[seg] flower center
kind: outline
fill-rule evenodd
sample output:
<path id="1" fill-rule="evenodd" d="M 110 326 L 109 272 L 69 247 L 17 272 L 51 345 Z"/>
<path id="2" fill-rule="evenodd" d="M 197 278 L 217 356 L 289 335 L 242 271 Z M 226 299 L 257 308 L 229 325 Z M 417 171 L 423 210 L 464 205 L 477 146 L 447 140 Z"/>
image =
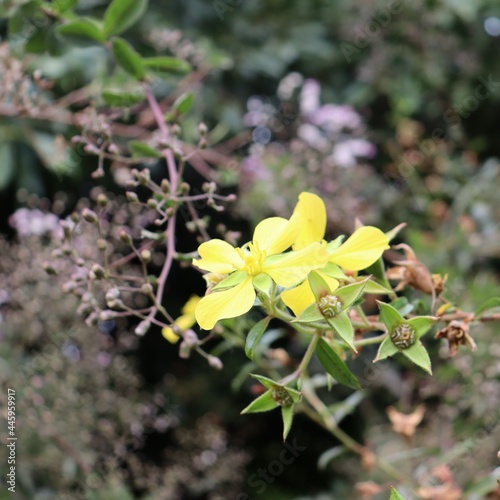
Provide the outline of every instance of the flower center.
<path id="1" fill-rule="evenodd" d="M 264 261 L 266 257 L 266 253 L 260 250 L 256 243 L 248 243 L 248 251 L 245 251 L 238 247 L 237 250 L 244 262 L 241 270 L 246 271 L 249 275 L 254 276 L 259 275 L 262 271 L 262 266 Z"/>
<path id="2" fill-rule="evenodd" d="M 405 349 L 409 347 L 415 343 L 416 339 L 415 331 L 413 327 L 407 323 L 403 323 L 395 327 L 390 336 L 392 341 L 395 346 L 401 349 Z"/>

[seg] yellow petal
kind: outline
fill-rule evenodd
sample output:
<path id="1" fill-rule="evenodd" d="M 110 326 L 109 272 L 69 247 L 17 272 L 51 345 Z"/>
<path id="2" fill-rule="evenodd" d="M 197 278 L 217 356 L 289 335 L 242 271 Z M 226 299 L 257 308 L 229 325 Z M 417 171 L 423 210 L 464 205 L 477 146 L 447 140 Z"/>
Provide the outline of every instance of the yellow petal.
<path id="1" fill-rule="evenodd" d="M 286 290 L 281 293 L 281 298 L 286 305 L 292 310 L 296 317 L 299 317 L 306 308 L 315 302 L 315 298 L 307 279 L 301 284 L 293 289 Z"/>
<path id="2" fill-rule="evenodd" d="M 383 251 L 389 248 L 387 236 L 379 229 L 371 226 L 366 226 L 357 229 L 341 246 L 331 252 L 329 261 L 334 263 L 345 269 L 356 271 L 364 269 L 372 264 L 382 255 Z"/>
<path id="3" fill-rule="evenodd" d="M 338 287 L 339 286 L 339 282 L 338 280 L 327 275 L 320 271 L 318 271 L 318 273 L 323 279 L 327 284 L 330 289 L 331 292 L 335 291 Z"/>
<path id="4" fill-rule="evenodd" d="M 174 332 L 172 328 L 168 327 L 163 327 L 162 330 L 162 334 L 165 339 L 171 343 L 174 344 L 178 341 L 180 337 L 176 334 Z"/>
<path id="5" fill-rule="evenodd" d="M 324 237 L 326 226 L 326 221 L 327 217 L 326 210 L 324 203 L 320 197 L 312 193 L 306 192 L 302 192 L 299 196 L 299 200 L 294 211 L 294 215 L 299 215 L 299 220 L 300 228 L 298 236 L 293 246 L 293 250 L 299 250 L 314 242 L 321 242 Z"/>
<path id="6" fill-rule="evenodd" d="M 297 237 L 299 230 L 298 217 L 293 217 L 289 220 L 278 217 L 271 217 L 263 220 L 256 226 L 253 237 L 253 242 L 257 244 L 257 247 L 268 255 L 274 255 L 282 252 L 291 246 Z"/>
<path id="7" fill-rule="evenodd" d="M 218 291 L 214 291 L 201 299 L 198 304 L 195 312 L 196 320 L 202 329 L 211 330 L 220 319 L 231 318 L 239 316 L 244 314 L 250 310 L 255 300 L 255 292 L 252 283 L 252 277 L 248 276 L 247 278 L 235 287 Z"/>
<path id="8" fill-rule="evenodd" d="M 305 279 L 310 271 L 324 267 L 328 260 L 328 254 L 320 243 L 314 243 L 299 251 L 292 251 L 285 254 L 272 256 L 265 260 L 262 271 L 270 275 L 273 280 L 280 286 L 287 288 L 295 285 Z"/>
<path id="9" fill-rule="evenodd" d="M 201 269 L 218 274 L 228 274 L 242 267 L 243 261 L 235 248 L 225 241 L 218 239 L 214 239 L 203 243 L 198 247 L 198 252 L 202 259 L 193 259 L 193 264 Z"/>
<path id="10" fill-rule="evenodd" d="M 196 321 L 195 319 L 194 312 L 193 313 L 187 314 L 182 315 L 175 320 L 175 324 L 182 330 L 184 331 L 190 328 L 194 325 Z"/>

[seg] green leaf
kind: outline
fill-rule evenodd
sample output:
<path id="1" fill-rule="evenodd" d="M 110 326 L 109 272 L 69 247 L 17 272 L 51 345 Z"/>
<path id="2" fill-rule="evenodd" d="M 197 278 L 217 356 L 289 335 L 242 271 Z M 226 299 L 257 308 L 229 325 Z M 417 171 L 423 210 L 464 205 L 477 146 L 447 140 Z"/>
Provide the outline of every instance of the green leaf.
<path id="1" fill-rule="evenodd" d="M 172 57 L 164 56 L 159 56 L 157 57 L 151 57 L 143 59 L 143 63 L 145 67 L 154 73 L 159 72 L 179 73 L 183 74 L 191 71 L 192 67 L 190 64 L 183 60 Z"/>
<path id="2" fill-rule="evenodd" d="M 264 273 L 260 273 L 254 277 L 252 281 L 253 285 L 258 291 L 262 293 L 268 297 L 270 297 L 270 294 L 272 287 L 273 282 L 270 276 Z"/>
<path id="3" fill-rule="evenodd" d="M 157 158 L 161 158 L 162 154 L 158 151 L 152 147 L 142 142 L 138 141 L 130 141 L 128 144 L 129 148 L 131 151 L 134 158 L 140 157 Z"/>
<path id="4" fill-rule="evenodd" d="M 405 500 L 398 492 L 394 487 L 391 487 L 391 491 L 390 500 Z"/>
<path id="5" fill-rule="evenodd" d="M 194 96 L 192 92 L 187 92 L 176 99 L 172 106 L 172 110 L 178 115 L 181 115 L 186 113 L 191 109 L 194 102 Z"/>
<path id="6" fill-rule="evenodd" d="M 326 247 L 327 252 L 330 252 L 340 247 L 343 242 L 345 238 L 345 235 L 340 235 L 334 240 L 329 242 Z"/>
<path id="7" fill-rule="evenodd" d="M 379 347 L 377 355 L 375 359 L 374 358 L 374 363 L 382 360 L 395 354 L 399 352 L 399 350 L 392 341 L 388 335 L 382 342 Z"/>
<path id="8" fill-rule="evenodd" d="M 368 294 L 372 294 L 389 295 L 393 293 L 392 289 L 387 288 L 384 286 L 371 279 L 366 282 L 366 285 L 364 289 L 364 293 Z"/>
<path id="9" fill-rule="evenodd" d="M 330 277 L 340 280 L 347 280 L 348 278 L 339 266 L 333 263 L 329 262 L 328 262 L 325 267 L 321 270 L 322 273 Z"/>
<path id="10" fill-rule="evenodd" d="M 323 296 L 331 294 L 331 291 L 327 283 L 320 274 L 314 271 L 311 271 L 308 276 L 308 280 L 312 291 L 315 297 L 316 301 L 319 301 Z"/>
<path id="11" fill-rule="evenodd" d="M 144 100 L 144 92 L 138 90 L 137 92 L 126 92 L 104 91 L 102 95 L 104 101 L 108 106 L 117 107 L 130 107 L 136 105 Z"/>
<path id="12" fill-rule="evenodd" d="M 334 294 L 342 303 L 342 310 L 345 310 L 355 302 L 363 291 L 367 281 L 366 279 L 362 282 L 356 283 L 349 285 L 343 287 L 336 290 Z"/>
<path id="13" fill-rule="evenodd" d="M 426 371 L 430 374 L 432 374 L 431 363 L 428 353 L 424 346 L 418 341 L 408 348 L 399 351 L 411 361 Z"/>
<path id="14" fill-rule="evenodd" d="M 399 313 L 403 316 L 407 316 L 406 315 L 412 312 L 415 307 L 413 304 L 409 303 L 407 297 L 399 297 L 391 302 L 390 301 L 390 305 L 400 312 Z"/>
<path id="15" fill-rule="evenodd" d="M 395 327 L 402 323 L 406 321 L 403 317 L 395 308 L 388 304 L 378 301 L 377 300 L 380 310 L 380 320 L 385 324 L 390 334 L 393 331 Z"/>
<path id="16" fill-rule="evenodd" d="M 351 322 L 348 316 L 345 312 L 341 312 L 332 318 L 327 318 L 328 323 L 332 326 L 339 335 L 348 345 L 354 352 L 358 352 L 357 351 L 354 345 L 354 330 Z"/>
<path id="17" fill-rule="evenodd" d="M 283 424 L 283 440 L 285 441 L 290 431 L 293 420 L 293 409 L 294 405 L 292 405 L 288 407 L 282 406 L 281 408 Z"/>
<path id="18" fill-rule="evenodd" d="M 495 307 L 500 307 L 500 297 L 493 297 L 489 299 L 476 309 L 475 314 L 477 316 L 490 309 L 497 308 Z"/>
<path id="19" fill-rule="evenodd" d="M 383 285 L 388 289 L 392 289 L 390 284 L 386 276 L 385 271 L 385 267 L 384 262 L 382 257 L 381 257 L 364 271 L 373 276 Z"/>
<path id="20" fill-rule="evenodd" d="M 123 32 L 137 21 L 144 13 L 148 5 L 148 0 L 113 0 L 104 13 L 104 31 L 106 38 Z"/>
<path id="21" fill-rule="evenodd" d="M 264 412 L 271 411 L 279 406 L 277 402 L 273 398 L 270 389 L 263 394 L 249 404 L 246 408 L 241 411 L 241 414 L 251 413 Z"/>
<path id="22" fill-rule="evenodd" d="M 266 330 L 272 317 L 268 316 L 257 323 L 252 327 L 248 334 L 246 339 L 245 350 L 245 354 L 249 359 L 253 360 L 255 353 L 255 351 L 262 336 Z"/>
<path id="23" fill-rule="evenodd" d="M 407 323 L 413 327 L 415 331 L 417 339 L 426 334 L 437 320 L 437 318 L 429 316 L 420 316 L 407 320 Z"/>
<path id="24" fill-rule="evenodd" d="M 142 80 L 145 75 L 145 68 L 142 62 L 142 58 L 127 41 L 116 36 L 112 41 L 112 51 L 118 63 L 125 71 L 133 76 L 138 80 Z"/>
<path id="25" fill-rule="evenodd" d="M 78 18 L 80 19 L 59 26 L 56 30 L 60 35 L 78 38 L 87 38 L 98 42 L 103 43 L 106 39 L 98 25 L 93 21 L 87 18 Z"/>
<path id="26" fill-rule="evenodd" d="M 361 389 L 360 384 L 344 362 L 330 346 L 324 338 L 320 338 L 316 348 L 316 352 L 319 360 L 324 369 L 328 373 L 339 383 L 355 389 Z"/>
<path id="27" fill-rule="evenodd" d="M 395 227 L 391 230 L 385 233 L 385 234 L 389 240 L 390 241 L 395 238 L 398 234 L 407 224 L 405 223 L 401 223 Z"/>

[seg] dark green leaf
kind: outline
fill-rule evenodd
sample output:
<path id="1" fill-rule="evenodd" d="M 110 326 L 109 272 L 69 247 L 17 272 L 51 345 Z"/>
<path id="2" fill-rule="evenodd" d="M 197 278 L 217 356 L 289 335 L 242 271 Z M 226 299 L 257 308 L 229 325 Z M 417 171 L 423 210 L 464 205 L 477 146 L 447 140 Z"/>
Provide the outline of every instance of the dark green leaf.
<path id="1" fill-rule="evenodd" d="M 339 335 L 349 346 L 354 352 L 357 352 L 353 342 L 354 342 L 354 330 L 351 322 L 348 316 L 345 312 L 341 312 L 333 317 L 327 319 L 328 323 L 332 326 Z"/>
<path id="2" fill-rule="evenodd" d="M 316 352 L 319 360 L 324 369 L 328 373 L 339 383 L 355 389 L 360 389 L 360 384 L 344 362 L 330 346 L 324 338 L 320 338 L 316 348 Z"/>
<path id="3" fill-rule="evenodd" d="M 104 91 L 102 95 L 104 101 L 108 106 L 119 107 L 130 107 L 139 103 L 144 100 L 144 95 L 142 91 L 138 91 L 134 93 L 130 92 L 126 92 Z"/>
<path id="4" fill-rule="evenodd" d="M 142 80 L 145 75 L 145 69 L 141 57 L 128 42 L 121 38 L 115 37 L 112 41 L 112 51 L 117 61 L 123 69 L 133 76 L 138 80 Z"/>
<path id="5" fill-rule="evenodd" d="M 192 68 L 190 64 L 183 60 L 172 57 L 164 56 L 159 56 L 157 57 L 151 57 L 143 59 L 143 63 L 147 69 L 151 70 L 153 73 L 158 72 L 185 73 L 190 72 Z"/>
<path id="6" fill-rule="evenodd" d="M 128 145 L 132 153 L 132 156 L 135 157 L 161 158 L 162 154 L 158 151 L 152 147 L 146 144 L 139 141 L 132 141 L 128 143 Z"/>
<path id="7" fill-rule="evenodd" d="M 278 383 L 267 377 L 260 375 L 254 374 L 250 374 L 250 376 L 254 378 L 264 385 L 266 388 L 271 389 L 279 385 Z"/>
<path id="8" fill-rule="evenodd" d="M 187 113 L 191 109 L 194 102 L 194 96 L 192 92 L 187 92 L 176 99 L 172 106 L 172 110 L 176 112 L 179 115 Z"/>
<path id="9" fill-rule="evenodd" d="M 92 20 L 85 18 L 78 18 L 80 19 L 59 26 L 56 31 L 63 36 L 68 36 L 78 38 L 87 38 L 102 43 L 106 40 L 98 25 Z"/>
<path id="10" fill-rule="evenodd" d="M 245 353 L 248 358 L 253 360 L 256 348 L 259 342 L 267 328 L 269 324 L 271 318 L 268 316 L 257 323 L 252 327 L 247 336 L 246 340 L 245 349 Z"/>
<path id="11" fill-rule="evenodd" d="M 388 304 L 378 301 L 377 300 L 380 310 L 380 319 L 386 326 L 389 333 L 393 331 L 395 327 L 406 321 L 403 317 L 395 308 Z"/>
<path id="12" fill-rule="evenodd" d="M 104 13 L 104 31 L 106 38 L 123 32 L 137 21 L 144 13 L 148 5 L 148 0 L 113 0 Z"/>

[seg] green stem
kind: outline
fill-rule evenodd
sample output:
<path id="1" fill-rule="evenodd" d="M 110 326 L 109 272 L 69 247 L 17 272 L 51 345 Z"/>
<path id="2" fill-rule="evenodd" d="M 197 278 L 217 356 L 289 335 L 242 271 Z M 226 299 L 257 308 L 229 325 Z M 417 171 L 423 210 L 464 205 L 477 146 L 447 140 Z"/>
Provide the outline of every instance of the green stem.
<path id="1" fill-rule="evenodd" d="M 380 343 L 386 338 L 387 334 L 388 333 L 384 333 L 384 334 L 373 337 L 368 338 L 359 340 L 358 341 L 354 341 L 354 345 L 357 346 L 362 346 Z"/>
<path id="2" fill-rule="evenodd" d="M 298 368 L 293 372 L 287 376 L 281 379 L 280 383 L 284 385 L 297 378 L 301 376 L 306 369 L 310 361 L 315 350 L 321 334 L 316 333 L 311 340 Z"/>

